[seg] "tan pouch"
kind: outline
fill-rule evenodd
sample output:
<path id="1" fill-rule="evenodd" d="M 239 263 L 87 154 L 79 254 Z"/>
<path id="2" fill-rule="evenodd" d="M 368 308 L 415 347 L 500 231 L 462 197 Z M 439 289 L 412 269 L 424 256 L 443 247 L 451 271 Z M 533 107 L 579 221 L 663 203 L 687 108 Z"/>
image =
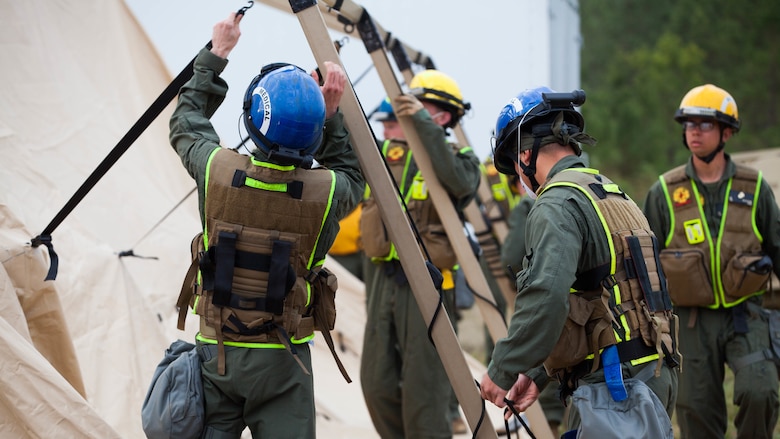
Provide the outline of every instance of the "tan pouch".
<path id="1" fill-rule="evenodd" d="M 756 270 L 754 264 L 765 257 L 761 254 L 739 253 L 731 258 L 724 268 L 722 280 L 724 289 L 726 295 L 732 298 L 739 298 L 750 295 L 765 288 L 771 274 L 771 263 L 768 269 L 760 270 Z"/>
<path id="2" fill-rule="evenodd" d="M 335 296 L 338 288 L 337 276 L 325 268 L 322 268 L 318 274 L 312 285 L 314 292 L 314 329 L 318 331 L 329 330 L 333 330 L 335 326 L 336 316 Z"/>
<path id="3" fill-rule="evenodd" d="M 366 256 L 370 258 L 384 258 L 388 256 L 391 250 L 391 243 L 389 239 L 388 233 L 383 223 L 379 209 L 375 199 L 370 198 L 364 201 L 362 212 L 359 225 L 362 245 Z"/>
<path id="4" fill-rule="evenodd" d="M 422 233 L 422 240 L 433 264 L 440 269 L 450 269 L 455 266 L 457 259 L 448 237 L 442 224 L 429 224 Z"/>
<path id="5" fill-rule="evenodd" d="M 576 294 L 569 294 L 569 305 L 570 309 L 560 337 L 544 364 L 549 375 L 553 376 L 556 371 L 568 368 L 578 364 L 585 360 L 591 354 L 598 353 L 599 349 L 616 343 L 609 321 L 605 315 L 607 311 L 600 298 L 589 300 Z"/>
<path id="6" fill-rule="evenodd" d="M 715 298 L 711 286 L 711 282 L 705 266 L 703 252 L 696 250 L 678 250 L 666 249 L 661 251 L 660 258 L 666 278 L 670 296 L 674 305 L 687 307 L 694 306 L 706 307 L 714 304 Z"/>
<path id="7" fill-rule="evenodd" d="M 564 369 L 577 364 L 584 360 L 591 353 L 588 347 L 588 339 L 585 326 L 593 313 L 595 305 L 601 306 L 598 302 L 591 302 L 574 294 L 569 294 L 569 303 L 570 309 L 562 332 L 557 343 L 548 357 L 545 361 L 545 366 L 550 370 Z"/>

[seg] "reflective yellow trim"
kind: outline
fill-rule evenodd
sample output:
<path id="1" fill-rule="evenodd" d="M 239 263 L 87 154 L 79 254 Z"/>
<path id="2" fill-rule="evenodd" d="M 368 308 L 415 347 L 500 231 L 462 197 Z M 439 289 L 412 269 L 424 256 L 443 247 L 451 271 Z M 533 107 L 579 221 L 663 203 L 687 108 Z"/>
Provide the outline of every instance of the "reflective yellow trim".
<path id="1" fill-rule="evenodd" d="M 331 185 L 328 200 L 328 204 L 325 211 L 322 219 L 320 228 L 310 256 L 308 262 L 307 267 L 309 270 L 313 266 L 314 260 L 315 251 L 319 242 L 320 237 L 331 208 L 336 186 L 336 176 L 334 171 L 329 170 L 331 177 Z"/>
<path id="2" fill-rule="evenodd" d="M 457 153 L 464 154 L 468 152 L 470 152 L 474 149 L 473 148 L 469 146 L 466 146 L 457 151 L 459 152 Z"/>
<path id="3" fill-rule="evenodd" d="M 390 243 L 391 247 L 391 248 L 387 256 L 381 257 L 371 257 L 371 261 L 374 262 L 386 262 L 395 259 L 399 259 L 398 254 L 395 247 L 393 243 Z"/>
<path id="4" fill-rule="evenodd" d="M 758 176 L 757 181 L 756 188 L 754 192 L 754 197 L 752 205 L 751 216 L 751 223 L 754 233 L 758 239 L 760 243 L 763 243 L 763 237 L 758 228 L 756 224 L 756 215 L 759 196 L 763 174 L 761 171 L 758 171 Z"/>
<path id="5" fill-rule="evenodd" d="M 670 244 L 674 235 L 675 227 L 675 221 L 676 221 L 674 213 L 672 201 L 672 197 L 670 196 L 666 182 L 663 175 L 659 177 L 659 181 L 664 194 L 667 204 L 670 220 L 670 228 L 668 233 L 665 239 L 665 243 L 664 247 L 667 248 Z"/>
<path id="6" fill-rule="evenodd" d="M 657 361 L 659 358 L 659 354 L 654 354 L 643 357 L 639 358 L 630 361 L 631 365 L 634 366 L 641 364 L 647 363 L 651 361 Z"/>
<path id="7" fill-rule="evenodd" d="M 208 249 L 208 232 L 205 226 L 205 219 L 207 216 L 207 212 L 205 212 L 206 205 L 205 201 L 207 194 L 209 184 L 211 164 L 216 154 L 223 148 L 217 147 L 211 152 L 207 161 L 206 168 L 206 172 L 204 184 L 204 218 L 202 218 L 204 226 L 203 234 L 204 246 L 205 249 Z"/>
<path id="8" fill-rule="evenodd" d="M 243 342 L 225 341 L 222 343 L 226 346 L 230 346 L 246 348 L 277 349 L 286 349 L 284 345 L 280 343 L 259 343 Z M 200 332 L 196 336 L 197 340 L 203 343 L 210 344 L 218 344 L 217 340 L 204 337 Z M 314 334 L 302 339 L 291 339 L 291 344 L 304 344 L 314 338 Z"/>
<path id="9" fill-rule="evenodd" d="M 659 358 L 659 354 L 655 353 L 657 354 L 653 354 L 635 359 L 630 361 L 630 365 L 634 366 L 650 362 L 651 361 L 657 361 Z M 590 354 L 584 359 L 589 360 L 594 360 L 594 354 Z M 603 349 L 599 349 L 599 354 L 603 353 Z"/>
<path id="10" fill-rule="evenodd" d="M 611 183 L 613 184 L 603 184 L 602 186 L 603 188 L 606 192 L 616 194 L 623 195 L 623 191 L 621 190 L 617 184 Z"/>
<path id="11" fill-rule="evenodd" d="M 285 193 L 288 191 L 288 187 L 287 183 L 268 183 L 248 177 L 247 176 L 244 182 L 246 186 L 254 188 L 259 189 L 276 192 L 281 192 Z"/>
<path id="12" fill-rule="evenodd" d="M 261 167 L 283 171 L 291 171 L 297 168 L 293 165 L 278 165 L 273 163 L 257 160 L 254 156 L 250 157 L 250 158 L 253 165 Z"/>

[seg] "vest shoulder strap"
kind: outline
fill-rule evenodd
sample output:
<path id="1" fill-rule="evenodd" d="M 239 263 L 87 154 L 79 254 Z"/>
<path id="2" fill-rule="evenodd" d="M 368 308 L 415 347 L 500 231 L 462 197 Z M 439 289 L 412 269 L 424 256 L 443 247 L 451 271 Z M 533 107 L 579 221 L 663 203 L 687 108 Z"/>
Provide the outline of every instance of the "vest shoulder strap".
<path id="1" fill-rule="evenodd" d="M 756 186 L 762 178 L 762 173 L 756 169 L 743 165 L 737 164 L 736 172 L 733 178 L 736 181 L 744 181 L 750 185 L 755 188 Z"/>
<path id="2" fill-rule="evenodd" d="M 588 194 L 595 200 L 603 200 L 609 194 L 619 195 L 625 198 L 627 197 L 614 182 L 608 178 L 600 174 L 597 170 L 589 168 L 569 168 L 558 173 L 545 183 L 543 191 L 551 187 L 572 184 Z"/>
<path id="3" fill-rule="evenodd" d="M 686 166 L 684 165 L 680 165 L 662 174 L 661 178 L 665 181 L 667 185 L 677 184 L 689 179 L 685 172 Z"/>

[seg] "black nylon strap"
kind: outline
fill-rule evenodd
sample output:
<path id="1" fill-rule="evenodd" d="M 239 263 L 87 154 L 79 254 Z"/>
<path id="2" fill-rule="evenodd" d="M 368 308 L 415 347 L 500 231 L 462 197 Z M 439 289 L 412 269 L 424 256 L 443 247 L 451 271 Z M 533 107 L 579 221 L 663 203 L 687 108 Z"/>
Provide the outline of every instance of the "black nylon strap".
<path id="1" fill-rule="evenodd" d="M 631 235 L 625 237 L 628 247 L 630 253 L 632 258 L 636 276 L 644 295 L 649 311 L 653 312 L 660 311 L 664 311 L 664 304 L 662 290 L 653 291 L 646 264 L 642 253 L 642 249 L 639 237 Z"/>
<path id="2" fill-rule="evenodd" d="M 654 234 L 651 238 L 655 263 L 657 269 L 661 287 L 662 289 L 662 293 L 661 297 L 663 302 L 664 309 L 669 310 L 673 309 L 671 298 L 668 292 L 667 282 L 660 259 L 660 254 L 659 245 L 657 237 Z"/>
<path id="3" fill-rule="evenodd" d="M 249 270 L 269 272 L 271 265 L 271 255 L 254 253 L 239 250 L 235 250 L 235 267 Z"/>
<path id="4" fill-rule="evenodd" d="M 156 99 L 98 166 L 37 238 L 32 240 L 33 248 L 43 243 L 49 250 L 51 265 L 46 280 L 52 280 L 56 279 L 58 260 L 51 241 L 51 234 L 76 206 L 134 142 L 157 117 L 177 95 L 180 89 L 193 75 L 193 68 L 195 57 L 190 62 Z M 211 41 L 205 47 L 211 49 Z"/>
<path id="5" fill-rule="evenodd" d="M 732 308 L 732 316 L 734 328 L 734 332 L 737 334 L 745 334 L 749 333 L 748 316 L 747 306 L 744 301 Z"/>
<path id="6" fill-rule="evenodd" d="M 50 268 L 45 280 L 54 280 L 57 274 L 58 266 L 58 260 L 51 241 L 51 234 L 82 200 L 87 194 L 119 159 L 177 95 L 182 86 L 193 76 L 194 57 L 190 62 L 163 91 L 128 131 L 85 181 L 45 228 L 40 235 L 32 240 L 32 246 L 36 247 L 42 244 L 48 248 L 51 262 Z M 205 47 L 210 50 L 212 44 L 210 40 Z"/>
<path id="7" fill-rule="evenodd" d="M 270 321 L 263 324 L 257 327 L 249 328 L 234 315 L 232 315 L 226 320 L 230 323 L 235 326 L 237 330 L 236 330 L 225 324 L 222 329 L 223 332 L 232 333 L 242 335 L 249 335 L 254 336 L 269 332 L 276 329 L 277 325 Z"/>
<path id="8" fill-rule="evenodd" d="M 32 247 L 37 247 L 40 245 L 44 245 L 47 247 L 50 259 L 50 266 L 46 276 L 45 280 L 55 280 L 57 274 L 58 268 L 58 256 L 54 250 L 52 240 L 52 236 L 49 234 L 42 234 L 32 239 L 31 243 Z"/>
<path id="9" fill-rule="evenodd" d="M 287 192 L 292 198 L 297 199 L 301 199 L 304 185 L 302 181 L 293 181 L 287 184 Z"/>
<path id="10" fill-rule="evenodd" d="M 232 182 L 231 181 L 231 186 L 239 188 L 244 186 L 247 176 L 246 172 L 242 170 L 235 170 L 235 171 Z"/>
<path id="11" fill-rule="evenodd" d="M 230 295 L 232 288 L 235 259 L 237 235 L 235 233 L 220 231 L 218 237 L 215 258 L 216 266 L 214 280 L 214 294 L 212 300 L 212 304 L 220 306 L 228 306 L 230 302 Z"/>
<path id="12" fill-rule="evenodd" d="M 266 303 L 267 311 L 279 315 L 283 313 L 284 299 L 288 290 L 286 289 L 288 276 L 290 268 L 289 259 L 292 247 L 292 242 L 278 240 L 273 242 L 273 247 L 270 268 Z"/>

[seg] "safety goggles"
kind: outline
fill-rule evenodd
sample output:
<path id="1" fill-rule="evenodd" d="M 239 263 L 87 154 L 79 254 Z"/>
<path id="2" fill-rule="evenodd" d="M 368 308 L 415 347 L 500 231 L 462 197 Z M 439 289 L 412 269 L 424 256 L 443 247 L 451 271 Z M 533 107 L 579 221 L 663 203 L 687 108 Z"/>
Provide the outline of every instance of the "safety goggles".
<path id="1" fill-rule="evenodd" d="M 684 130 L 688 131 L 692 131 L 697 128 L 702 132 L 707 132 L 711 131 L 715 128 L 717 124 L 715 122 L 709 121 L 693 122 L 695 121 L 686 121 L 682 123 Z"/>

